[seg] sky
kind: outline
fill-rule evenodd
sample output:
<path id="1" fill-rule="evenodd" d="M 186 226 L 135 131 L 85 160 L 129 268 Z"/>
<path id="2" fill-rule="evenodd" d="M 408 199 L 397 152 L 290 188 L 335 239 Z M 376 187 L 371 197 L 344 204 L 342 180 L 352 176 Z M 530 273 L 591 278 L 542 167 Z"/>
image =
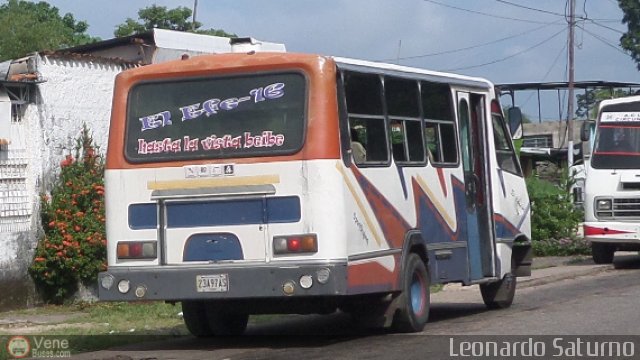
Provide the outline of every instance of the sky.
<path id="1" fill-rule="evenodd" d="M 495 83 L 568 81 L 568 27 L 564 14 L 568 13 L 567 0 L 285 0 L 199 0 L 195 19 L 203 24 L 202 29 L 213 28 L 266 41 L 284 43 L 288 51 L 340 56 L 393 63 L 486 78 Z M 626 29 L 616 0 L 575 0 L 578 20 L 575 35 L 575 81 L 603 81 L 640 82 L 640 73 L 629 55 L 618 46 L 620 37 Z M 156 4 L 170 9 L 180 6 L 193 8 L 195 0 L 47 0 L 62 13 L 72 13 L 77 20 L 88 21 L 90 35 L 110 40 L 117 25 L 129 18 L 138 19 L 137 10 Z M 566 116 L 566 93 L 542 92 L 543 120 Z M 538 120 L 537 99 L 535 92 L 518 93 L 516 103 L 533 119 Z"/>

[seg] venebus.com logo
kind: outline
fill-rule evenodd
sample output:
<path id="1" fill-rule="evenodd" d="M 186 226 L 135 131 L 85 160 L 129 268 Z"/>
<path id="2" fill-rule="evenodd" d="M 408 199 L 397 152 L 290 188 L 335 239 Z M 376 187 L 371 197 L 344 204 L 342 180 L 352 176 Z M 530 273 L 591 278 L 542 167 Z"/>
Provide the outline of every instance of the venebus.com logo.
<path id="1" fill-rule="evenodd" d="M 6 346 L 7 354 L 12 358 L 18 359 L 27 357 L 36 358 L 58 358 L 71 357 L 71 352 L 69 349 L 69 341 L 66 339 L 57 337 L 33 336 L 30 338 L 23 336 L 14 336 L 8 339 Z"/>

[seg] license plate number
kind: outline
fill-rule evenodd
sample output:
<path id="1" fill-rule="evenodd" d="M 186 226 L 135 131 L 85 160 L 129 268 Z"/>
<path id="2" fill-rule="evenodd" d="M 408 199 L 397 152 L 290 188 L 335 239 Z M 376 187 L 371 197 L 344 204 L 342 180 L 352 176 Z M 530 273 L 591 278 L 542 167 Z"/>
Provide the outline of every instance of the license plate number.
<path id="1" fill-rule="evenodd" d="M 196 282 L 197 292 L 228 292 L 229 283 L 228 278 L 228 274 L 217 274 L 213 275 L 196 275 Z"/>

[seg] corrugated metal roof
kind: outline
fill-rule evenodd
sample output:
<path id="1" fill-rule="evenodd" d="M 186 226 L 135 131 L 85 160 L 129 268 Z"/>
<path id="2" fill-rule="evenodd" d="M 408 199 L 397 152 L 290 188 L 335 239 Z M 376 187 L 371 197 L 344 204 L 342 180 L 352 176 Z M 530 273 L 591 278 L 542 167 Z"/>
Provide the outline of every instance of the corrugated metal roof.
<path id="1" fill-rule="evenodd" d="M 122 65 L 136 66 L 141 65 L 141 61 L 128 61 L 122 58 L 114 57 L 109 58 L 102 56 L 97 56 L 89 54 L 83 53 L 70 52 L 60 51 L 43 51 L 39 53 L 41 56 L 45 56 L 49 58 L 74 60 L 77 61 L 89 61 L 97 63 L 104 63 Z"/>
<path id="2" fill-rule="evenodd" d="M 93 52 L 130 44 L 142 44 L 153 45 L 160 49 L 169 49 L 198 52 L 199 53 L 221 53 L 232 52 L 231 38 L 177 31 L 160 29 L 154 29 L 149 31 L 125 37 L 116 38 L 75 47 L 57 50 L 56 53 L 84 53 Z M 252 39 L 255 43 L 260 45 L 262 51 L 286 51 L 284 44 L 268 42 Z"/>

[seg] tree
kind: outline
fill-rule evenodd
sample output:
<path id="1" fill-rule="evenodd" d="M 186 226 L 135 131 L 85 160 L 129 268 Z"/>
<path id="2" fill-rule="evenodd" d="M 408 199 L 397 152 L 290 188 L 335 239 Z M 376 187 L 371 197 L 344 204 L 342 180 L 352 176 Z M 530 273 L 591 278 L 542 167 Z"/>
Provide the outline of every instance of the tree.
<path id="1" fill-rule="evenodd" d="M 638 68 L 640 71 L 640 2 L 637 0 L 618 0 L 619 5 L 623 12 L 623 17 L 622 22 L 627 24 L 628 30 L 620 39 L 620 43 L 621 47 L 630 53 Z"/>
<path id="2" fill-rule="evenodd" d="M 213 29 L 201 30 L 202 23 L 189 21 L 192 14 L 192 10 L 186 7 L 179 7 L 169 10 L 163 6 L 152 5 L 152 6 L 141 9 L 137 12 L 140 22 L 130 18 L 126 19 L 125 23 L 119 25 L 114 32 L 115 37 L 123 37 L 147 31 L 155 28 L 191 32 L 210 35 L 229 37 L 235 37 L 236 35 L 217 29 Z"/>
<path id="3" fill-rule="evenodd" d="M 52 50 L 84 44 L 100 40 L 87 35 L 88 24 L 84 21 L 76 21 L 73 15 L 69 13 L 61 16 L 58 9 L 45 2 L 36 3 L 20 0 L 8 0 L 8 2 L 0 6 L 0 61 L 18 58 L 35 51 Z"/>
<path id="4" fill-rule="evenodd" d="M 632 94 L 629 90 L 619 89 L 589 89 L 584 95 L 578 94 L 576 96 L 578 105 L 575 113 L 578 118 L 589 118 L 594 119 L 597 115 L 598 105 L 602 100 L 627 96 Z"/>

